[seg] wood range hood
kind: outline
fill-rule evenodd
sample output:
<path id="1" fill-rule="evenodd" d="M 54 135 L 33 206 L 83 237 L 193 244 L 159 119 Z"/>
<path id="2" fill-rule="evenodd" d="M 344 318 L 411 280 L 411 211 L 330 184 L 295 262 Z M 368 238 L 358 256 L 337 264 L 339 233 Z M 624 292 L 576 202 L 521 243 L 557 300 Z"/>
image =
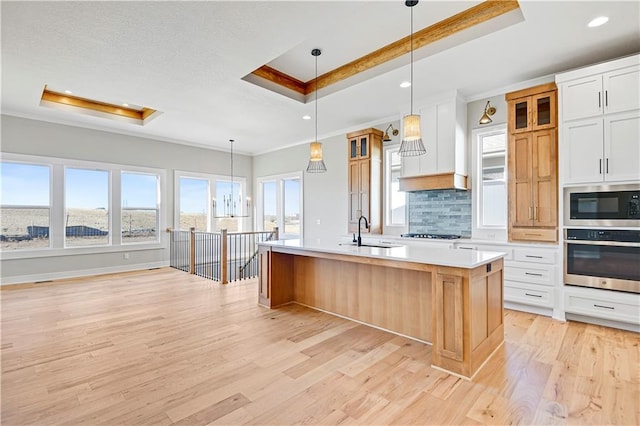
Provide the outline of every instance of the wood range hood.
<path id="1" fill-rule="evenodd" d="M 399 190 L 409 192 L 419 191 L 438 190 L 451 189 L 468 190 L 467 176 L 452 172 L 448 172 L 446 173 L 432 174 L 415 176 L 401 177 L 399 179 Z"/>

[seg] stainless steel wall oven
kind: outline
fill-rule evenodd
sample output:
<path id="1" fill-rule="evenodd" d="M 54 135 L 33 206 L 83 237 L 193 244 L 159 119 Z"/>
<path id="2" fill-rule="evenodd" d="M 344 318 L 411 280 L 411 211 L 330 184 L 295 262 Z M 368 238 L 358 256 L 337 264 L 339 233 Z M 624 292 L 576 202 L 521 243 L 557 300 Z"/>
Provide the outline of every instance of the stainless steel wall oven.
<path id="1" fill-rule="evenodd" d="M 567 228 L 565 232 L 565 245 L 564 280 L 565 284 L 640 293 L 640 230 L 602 229 L 575 229 Z"/>

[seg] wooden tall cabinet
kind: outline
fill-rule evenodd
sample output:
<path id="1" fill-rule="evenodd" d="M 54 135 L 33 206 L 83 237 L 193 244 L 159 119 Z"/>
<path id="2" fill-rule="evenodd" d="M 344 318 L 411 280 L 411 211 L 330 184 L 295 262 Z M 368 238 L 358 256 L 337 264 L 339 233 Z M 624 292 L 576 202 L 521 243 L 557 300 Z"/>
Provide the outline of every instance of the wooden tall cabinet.
<path id="1" fill-rule="evenodd" d="M 523 90 L 506 94 L 508 109 L 508 178 L 509 224 L 508 232 L 510 241 L 526 241 L 557 242 L 558 213 L 557 148 L 557 91 L 555 82 Z"/>
<path id="2" fill-rule="evenodd" d="M 359 216 L 366 216 L 370 226 L 369 233 L 381 233 L 382 227 L 382 131 L 374 128 L 369 128 L 347 134 L 348 152 L 348 232 L 357 232 Z"/>

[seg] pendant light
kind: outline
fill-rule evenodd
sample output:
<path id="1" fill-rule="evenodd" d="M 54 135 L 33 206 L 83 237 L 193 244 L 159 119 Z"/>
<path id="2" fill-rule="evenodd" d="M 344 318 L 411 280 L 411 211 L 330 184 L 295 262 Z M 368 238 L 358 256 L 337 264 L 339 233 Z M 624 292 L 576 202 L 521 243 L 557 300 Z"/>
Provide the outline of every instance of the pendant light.
<path id="1" fill-rule="evenodd" d="M 317 132 L 318 134 L 317 103 L 317 93 L 318 89 L 317 85 L 318 75 L 318 67 L 317 65 L 318 57 L 321 53 L 321 50 L 316 48 L 311 51 L 311 55 L 315 57 L 315 141 L 310 144 L 310 157 L 307 169 L 305 170 L 309 173 L 322 173 L 327 171 L 322 155 L 322 143 L 318 142 Z"/>
<path id="2" fill-rule="evenodd" d="M 410 114 L 403 117 L 403 136 L 400 148 L 398 152 L 399 156 L 411 156 L 424 155 L 426 151 L 421 138 L 420 119 L 420 115 L 413 115 L 413 8 L 418 2 L 418 0 L 406 0 L 405 5 L 410 8 L 411 12 L 410 53 L 410 84 L 411 95 L 410 110 Z"/>
<path id="3" fill-rule="evenodd" d="M 244 212 L 242 208 L 243 202 L 240 194 L 238 194 L 238 199 L 235 198 L 234 189 L 234 171 L 233 148 L 234 139 L 230 139 L 230 180 L 231 182 L 230 195 L 223 195 L 222 215 L 217 215 L 217 200 L 213 199 L 214 218 L 241 218 L 248 217 L 248 213 L 251 207 L 251 202 L 248 196 L 244 202 L 246 209 Z M 241 214 L 237 214 L 239 209 Z"/>

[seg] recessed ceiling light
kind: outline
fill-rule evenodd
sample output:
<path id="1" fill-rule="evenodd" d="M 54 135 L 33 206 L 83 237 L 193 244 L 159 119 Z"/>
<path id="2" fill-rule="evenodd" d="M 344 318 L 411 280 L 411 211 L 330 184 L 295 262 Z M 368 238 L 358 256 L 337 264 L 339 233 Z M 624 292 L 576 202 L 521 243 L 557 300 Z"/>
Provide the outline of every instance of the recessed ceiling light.
<path id="1" fill-rule="evenodd" d="M 605 16 L 601 16 L 594 19 L 588 23 L 588 27 L 590 27 L 591 28 L 600 26 L 608 22 L 609 18 Z"/>
<path id="2" fill-rule="evenodd" d="M 311 116 L 309 115 L 306 115 L 302 116 L 302 119 L 306 120 L 310 120 L 311 118 Z"/>
<path id="3" fill-rule="evenodd" d="M 405 81 L 400 84 L 401 89 L 402 88 L 406 88 L 411 86 L 411 83 L 407 81 Z"/>
<path id="4" fill-rule="evenodd" d="M 129 107 L 129 104 L 127 103 L 123 103 L 122 106 L 127 107 Z"/>
<path id="5" fill-rule="evenodd" d="M 72 94 L 73 92 L 69 90 L 65 90 L 64 93 L 67 94 Z"/>

